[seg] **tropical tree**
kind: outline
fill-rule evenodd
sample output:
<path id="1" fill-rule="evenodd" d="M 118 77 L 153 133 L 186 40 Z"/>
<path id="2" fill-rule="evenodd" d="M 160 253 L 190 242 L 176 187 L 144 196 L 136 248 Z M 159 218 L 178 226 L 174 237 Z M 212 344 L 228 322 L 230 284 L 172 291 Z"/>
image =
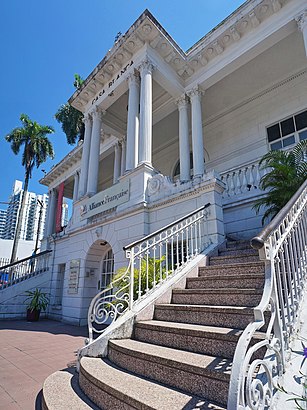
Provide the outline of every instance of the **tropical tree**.
<path id="1" fill-rule="evenodd" d="M 83 114 L 68 103 L 61 105 L 55 115 L 56 120 L 60 123 L 63 131 L 66 135 L 67 143 L 71 145 L 75 144 L 76 140 L 80 141 L 84 139 L 84 132 L 85 130 L 83 121 Z M 78 74 L 75 74 L 74 88 L 79 89 L 84 81 Z"/>
<path id="2" fill-rule="evenodd" d="M 295 193 L 307 178 L 307 140 L 303 140 L 295 146 L 292 150 L 286 151 L 271 151 L 263 156 L 259 163 L 259 170 L 269 170 L 262 177 L 260 181 L 260 188 L 267 192 L 265 196 L 255 201 L 253 208 L 259 213 L 261 207 L 265 207 L 265 211 L 262 220 L 262 224 L 267 218 L 272 218 L 282 209 Z"/>
<path id="3" fill-rule="evenodd" d="M 35 165 L 38 168 L 42 163 L 46 161 L 48 157 L 54 158 L 54 153 L 52 145 L 46 135 L 53 133 L 54 129 L 50 126 L 41 125 L 36 122 L 31 120 L 26 114 L 21 114 L 20 118 L 22 126 L 14 129 L 4 138 L 11 144 L 11 148 L 15 155 L 19 154 L 20 151 L 23 147 L 22 158 L 22 165 L 25 169 L 24 189 L 22 194 L 20 210 L 17 221 L 17 225 L 13 245 L 11 257 L 11 263 L 15 261 L 17 252 L 18 242 L 19 240 L 25 205 L 26 198 L 28 189 L 29 181 L 32 176 L 32 171 Z"/>

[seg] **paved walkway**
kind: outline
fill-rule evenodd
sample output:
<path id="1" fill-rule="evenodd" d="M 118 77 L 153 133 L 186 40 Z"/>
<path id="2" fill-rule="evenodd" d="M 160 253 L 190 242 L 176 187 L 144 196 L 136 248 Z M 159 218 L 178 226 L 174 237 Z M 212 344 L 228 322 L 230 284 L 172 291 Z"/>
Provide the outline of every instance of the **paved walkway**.
<path id="1" fill-rule="evenodd" d="M 0 410 L 31 410 L 39 408 L 40 398 L 39 394 L 41 390 L 46 377 L 55 371 L 75 366 L 76 360 L 76 353 L 79 348 L 84 345 L 84 339 L 87 335 L 87 329 L 83 327 L 76 327 L 58 322 L 43 319 L 35 323 L 31 323 L 24 321 L 0 321 Z"/>

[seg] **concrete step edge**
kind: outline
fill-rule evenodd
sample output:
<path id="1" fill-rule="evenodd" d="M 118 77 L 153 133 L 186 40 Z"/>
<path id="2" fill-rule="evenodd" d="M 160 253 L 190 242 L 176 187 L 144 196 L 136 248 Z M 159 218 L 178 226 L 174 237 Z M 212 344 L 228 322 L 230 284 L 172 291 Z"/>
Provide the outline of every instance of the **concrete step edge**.
<path id="1" fill-rule="evenodd" d="M 193 401 L 196 409 L 199 403 L 205 402 L 204 400 L 192 395 L 178 391 L 174 388 L 170 388 L 164 385 L 133 374 L 120 368 L 106 359 L 86 358 L 82 358 L 80 366 L 80 373 L 89 380 L 98 389 L 103 390 L 106 394 L 110 395 L 123 402 L 127 405 L 137 409 L 148 410 L 168 410 L 173 407 L 178 408 L 183 408 Z M 224 408 L 212 403 L 213 409 L 220 410 L 224 410 Z M 208 410 L 211 404 L 208 402 Z"/>
<path id="2" fill-rule="evenodd" d="M 232 363 L 229 359 L 216 357 L 185 351 L 175 349 L 143 342 L 136 341 L 131 339 L 122 339 L 109 341 L 109 349 L 114 349 L 128 356 L 137 357 L 147 361 L 166 366 L 175 368 L 191 374 L 196 374 L 210 378 L 216 379 L 222 381 L 230 381 L 230 371 L 223 371 L 220 366 L 216 369 L 205 367 L 200 363 L 207 361 L 211 363 L 217 360 L 225 365 L 230 367 Z M 180 354 L 180 360 L 178 357 Z"/>
<path id="3" fill-rule="evenodd" d="M 226 294 L 242 294 L 246 295 L 255 294 L 261 295 L 263 293 L 263 289 L 259 288 L 216 288 L 196 289 L 198 288 L 193 289 L 189 288 L 190 289 L 173 289 L 173 294 L 188 294 L 186 295 L 194 294 L 198 294 L 202 295 L 207 294 L 218 294 L 222 295 Z"/>
<path id="4" fill-rule="evenodd" d="M 77 379 L 77 372 L 72 373 L 64 370 L 65 371 L 58 371 L 50 375 L 44 382 L 42 394 L 42 410 L 66 410 L 70 408 L 81 410 L 90 410 L 88 409 L 100 410 L 83 392 L 79 386 Z"/>

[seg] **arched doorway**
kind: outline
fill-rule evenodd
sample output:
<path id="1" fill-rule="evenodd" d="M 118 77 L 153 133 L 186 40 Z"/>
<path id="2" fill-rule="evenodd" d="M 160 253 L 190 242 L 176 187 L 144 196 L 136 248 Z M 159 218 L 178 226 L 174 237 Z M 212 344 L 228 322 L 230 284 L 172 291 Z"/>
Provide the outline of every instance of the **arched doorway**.
<path id="1" fill-rule="evenodd" d="M 114 254 L 111 246 L 106 240 L 97 240 L 92 244 L 87 253 L 85 264 L 85 276 L 82 303 L 82 319 L 87 323 L 88 308 L 92 300 L 98 293 L 106 288 L 111 282 L 114 272 Z"/>

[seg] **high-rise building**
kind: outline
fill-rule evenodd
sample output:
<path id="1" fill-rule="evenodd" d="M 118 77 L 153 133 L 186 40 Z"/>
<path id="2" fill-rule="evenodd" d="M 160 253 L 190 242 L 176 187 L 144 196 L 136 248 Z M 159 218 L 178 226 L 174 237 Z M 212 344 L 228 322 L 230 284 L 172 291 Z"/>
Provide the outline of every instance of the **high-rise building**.
<path id="1" fill-rule="evenodd" d="M 46 215 L 46 211 L 48 203 L 48 194 L 39 195 L 32 192 L 27 192 L 26 195 L 25 206 L 21 228 L 20 239 L 25 240 L 36 240 L 37 234 L 39 234 L 39 239 L 42 240 L 45 225 Z M 9 200 L 2 237 L 4 239 L 14 239 L 16 228 L 18 215 L 20 211 L 23 192 L 21 181 L 16 180 L 13 186 L 13 190 Z"/>
<path id="2" fill-rule="evenodd" d="M 0 239 L 3 238 L 5 225 L 7 212 L 6 210 L 0 209 Z"/>

